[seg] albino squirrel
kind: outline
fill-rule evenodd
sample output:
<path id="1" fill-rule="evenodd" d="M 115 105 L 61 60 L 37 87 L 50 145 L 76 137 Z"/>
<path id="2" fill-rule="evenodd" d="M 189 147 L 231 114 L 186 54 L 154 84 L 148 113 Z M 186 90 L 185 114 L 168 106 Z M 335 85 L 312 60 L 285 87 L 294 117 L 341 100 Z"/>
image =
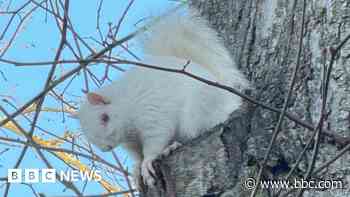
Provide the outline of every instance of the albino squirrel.
<path id="1" fill-rule="evenodd" d="M 147 185 L 152 187 L 155 182 L 152 163 L 156 158 L 173 148 L 170 144 L 191 139 L 197 136 L 202 132 L 226 120 L 231 112 L 240 107 L 241 103 L 241 98 L 227 91 L 211 86 L 182 74 L 135 66 L 126 72 L 117 80 L 93 93 L 88 93 L 86 101 L 82 104 L 78 115 L 83 131 L 90 142 L 96 145 L 104 151 L 109 151 L 119 145 L 125 148 L 131 155 L 135 161 L 134 180 L 142 180 Z M 161 67 L 181 69 L 206 79 L 240 89 L 247 88 L 249 83 L 237 68 L 228 51 L 224 46 L 214 30 L 210 28 L 206 21 L 198 16 L 195 10 L 188 9 L 184 12 L 177 11 L 164 17 L 149 28 L 148 33 L 143 34 L 144 63 Z M 141 174 L 142 179 L 138 179 Z"/>

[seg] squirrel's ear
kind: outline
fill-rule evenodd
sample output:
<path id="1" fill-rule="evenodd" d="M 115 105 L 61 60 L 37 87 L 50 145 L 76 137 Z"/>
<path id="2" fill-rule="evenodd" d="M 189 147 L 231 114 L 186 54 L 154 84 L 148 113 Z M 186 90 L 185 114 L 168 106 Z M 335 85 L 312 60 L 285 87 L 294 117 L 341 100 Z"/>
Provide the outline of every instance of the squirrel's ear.
<path id="1" fill-rule="evenodd" d="M 110 100 L 109 102 L 107 99 L 100 95 L 95 93 L 88 93 L 87 95 L 87 99 L 90 104 L 93 105 L 105 105 L 110 104 Z"/>

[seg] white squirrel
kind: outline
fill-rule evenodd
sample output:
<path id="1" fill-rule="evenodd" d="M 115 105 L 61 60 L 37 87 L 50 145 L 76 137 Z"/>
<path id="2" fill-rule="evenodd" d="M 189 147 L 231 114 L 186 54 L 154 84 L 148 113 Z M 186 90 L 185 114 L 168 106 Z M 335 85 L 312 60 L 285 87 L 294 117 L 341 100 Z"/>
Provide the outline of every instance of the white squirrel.
<path id="1" fill-rule="evenodd" d="M 170 72 L 135 66 L 126 72 L 117 80 L 93 93 L 88 93 L 86 101 L 81 105 L 78 116 L 80 120 L 82 129 L 89 141 L 104 151 L 109 151 L 119 145 L 125 148 L 131 155 L 135 161 L 134 178 L 138 181 L 140 174 L 144 183 L 151 187 L 155 182 L 152 162 L 163 153 L 169 151 L 168 146 L 174 142 L 183 142 L 197 136 L 202 132 L 226 120 L 230 114 L 241 106 L 241 98 L 227 91 L 206 84 L 183 74 Z M 145 56 L 144 63 L 161 67 L 183 69 L 185 64 L 186 71 L 209 80 L 233 87 L 242 89 L 247 88 L 249 83 L 237 68 L 228 51 L 224 46 L 214 30 L 210 28 L 206 21 L 200 17 L 194 9 L 187 9 L 186 12 L 175 12 L 161 19 L 149 28 L 149 34 L 144 34 L 143 45 Z"/>

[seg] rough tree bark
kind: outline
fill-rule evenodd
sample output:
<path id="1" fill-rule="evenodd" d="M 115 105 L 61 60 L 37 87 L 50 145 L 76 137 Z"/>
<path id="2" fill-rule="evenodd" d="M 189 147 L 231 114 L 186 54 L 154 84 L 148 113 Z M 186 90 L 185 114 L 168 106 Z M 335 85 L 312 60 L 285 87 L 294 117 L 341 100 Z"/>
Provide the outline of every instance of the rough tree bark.
<path id="1" fill-rule="evenodd" d="M 350 0 L 306 0 L 304 30 L 301 35 L 304 0 L 192 0 L 191 5 L 199 9 L 201 13 L 219 33 L 223 38 L 240 68 L 254 85 L 254 89 L 245 93 L 255 99 L 275 108 L 282 109 L 298 57 L 300 36 L 302 36 L 302 48 L 300 55 L 300 66 L 296 76 L 296 82 L 286 111 L 315 127 L 321 115 L 321 90 L 328 82 L 321 82 L 324 71 L 333 62 L 322 131 L 314 170 L 333 158 L 348 142 L 350 123 L 350 42 L 345 43 L 338 52 L 334 50 L 350 33 Z M 256 177 L 280 115 L 257 105 L 247 104 L 242 109 L 234 112 L 229 120 L 182 147 L 166 158 L 156 163 L 164 179 L 156 189 L 145 192 L 143 196 L 172 196 L 173 193 L 180 197 L 211 196 L 222 196 L 226 197 L 249 196 L 251 191 L 245 189 L 242 185 L 248 177 Z M 313 131 L 285 117 L 280 132 L 275 142 L 262 177 L 266 179 L 282 179 L 293 166 L 309 140 L 313 135 Z M 304 196 L 350 196 L 348 184 L 350 173 L 349 153 L 345 153 L 342 157 L 317 174 L 311 174 L 312 178 L 322 180 L 327 179 L 342 180 L 344 189 L 335 189 L 323 191 L 311 190 L 304 191 Z M 314 146 L 318 142 L 314 140 L 308 148 L 292 177 L 302 179 L 311 163 Z M 257 196 L 269 196 L 272 191 L 260 190 Z M 296 192 L 289 195 L 295 196 Z"/>

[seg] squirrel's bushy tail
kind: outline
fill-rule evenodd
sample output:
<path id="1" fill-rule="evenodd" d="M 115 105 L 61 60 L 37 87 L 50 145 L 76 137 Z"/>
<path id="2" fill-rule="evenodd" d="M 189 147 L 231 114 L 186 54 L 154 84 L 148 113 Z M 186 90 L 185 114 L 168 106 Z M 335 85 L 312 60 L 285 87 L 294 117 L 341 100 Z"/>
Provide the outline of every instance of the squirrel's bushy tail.
<path id="1" fill-rule="evenodd" d="M 237 68 L 228 51 L 223 44 L 222 40 L 218 36 L 215 30 L 209 27 L 207 21 L 200 17 L 198 13 L 193 9 L 188 8 L 183 12 L 179 11 L 169 14 L 154 24 L 149 29 L 149 35 L 143 42 L 144 53 L 155 56 L 171 56 L 192 61 L 204 67 L 218 77 L 217 78 L 230 83 L 230 85 L 237 86 L 244 88 L 248 86 L 248 82 Z"/>

